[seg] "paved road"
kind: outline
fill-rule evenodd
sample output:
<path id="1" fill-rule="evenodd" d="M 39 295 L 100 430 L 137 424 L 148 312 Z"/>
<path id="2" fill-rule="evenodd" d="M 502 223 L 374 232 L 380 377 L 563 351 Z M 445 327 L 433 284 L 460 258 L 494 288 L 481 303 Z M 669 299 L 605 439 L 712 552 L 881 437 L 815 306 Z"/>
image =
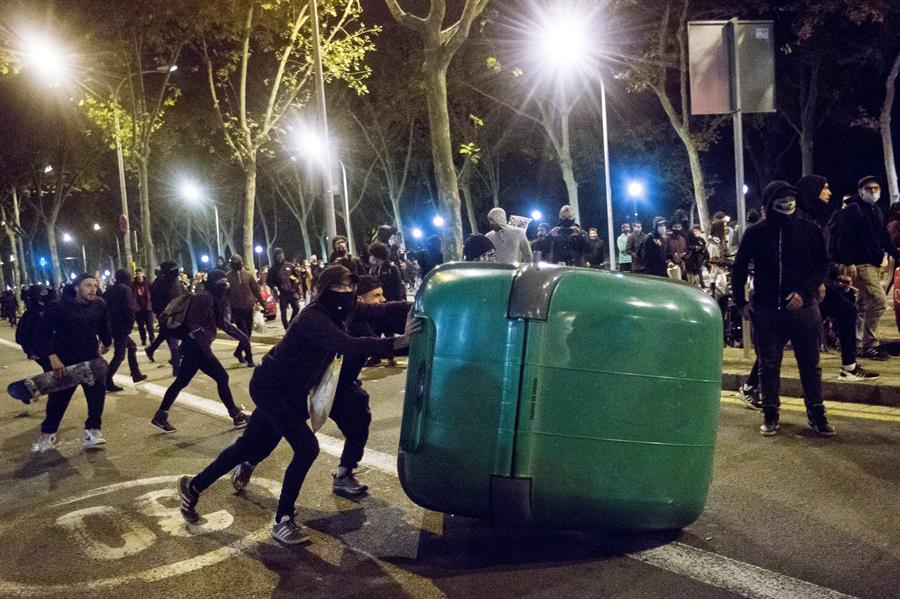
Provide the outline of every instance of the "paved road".
<path id="1" fill-rule="evenodd" d="M 196 472 L 237 435 L 223 416 L 211 380 L 199 375 L 171 414 L 179 432 L 162 436 L 147 424 L 168 381 L 168 369 L 146 365 L 151 382 L 109 397 L 103 426 L 109 445 L 87 453 L 78 442 L 86 407 L 79 391 L 63 423 L 59 452 L 31 455 L 44 405 L 24 406 L 7 398 L 0 402 L 0 597 L 120 598 L 195 597 L 779 597 L 900 597 L 900 451 L 900 417 L 879 407 L 849 406 L 833 419 L 839 435 L 829 441 L 812 437 L 805 429 L 798 404 L 786 411 L 784 435 L 768 440 L 757 435 L 758 414 L 739 407 L 733 396 L 724 395 L 714 482 L 705 514 L 679 535 L 609 535 L 501 530 L 476 520 L 431 512 L 415 506 L 403 495 L 394 470 L 404 370 L 375 368 L 365 372 L 373 399 L 374 423 L 363 476 L 372 494 L 356 503 L 330 494 L 330 472 L 337 466 L 338 432 L 330 423 L 322 431 L 323 450 L 300 495 L 298 516 L 313 530 L 313 544 L 287 549 L 270 540 L 268 530 L 280 479 L 290 454 L 284 445 L 257 470 L 256 482 L 244 496 L 235 496 L 225 479 L 202 496 L 203 526 L 187 528 L 178 516 L 173 483 L 180 474 Z M 0 385 L 34 370 L 10 344 L 11 329 L 0 329 Z M 234 345 L 217 341 L 216 350 L 230 371 L 237 400 L 252 408 L 246 392 L 250 371 L 229 357 Z"/>

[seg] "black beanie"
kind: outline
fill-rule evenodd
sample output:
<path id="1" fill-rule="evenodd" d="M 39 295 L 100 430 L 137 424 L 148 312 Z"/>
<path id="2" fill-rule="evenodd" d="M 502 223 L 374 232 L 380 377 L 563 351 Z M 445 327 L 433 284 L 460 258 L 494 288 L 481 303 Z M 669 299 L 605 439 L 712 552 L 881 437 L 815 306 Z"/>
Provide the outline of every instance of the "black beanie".
<path id="1" fill-rule="evenodd" d="M 880 185 L 880 183 L 876 176 L 869 175 L 860 179 L 857 184 L 857 188 L 859 189 L 863 188 L 866 184 L 870 182 L 874 182 Z"/>
<path id="2" fill-rule="evenodd" d="M 359 297 L 374 290 L 382 287 L 382 283 L 376 277 L 369 275 L 364 275 L 359 277 L 359 280 L 356 292 Z"/>
<path id="3" fill-rule="evenodd" d="M 323 270 L 316 282 L 316 290 L 317 294 L 325 290 L 334 285 L 340 284 L 345 276 L 349 276 L 351 284 L 358 284 L 359 280 L 358 276 L 352 273 L 345 267 L 338 265 L 330 265 Z"/>

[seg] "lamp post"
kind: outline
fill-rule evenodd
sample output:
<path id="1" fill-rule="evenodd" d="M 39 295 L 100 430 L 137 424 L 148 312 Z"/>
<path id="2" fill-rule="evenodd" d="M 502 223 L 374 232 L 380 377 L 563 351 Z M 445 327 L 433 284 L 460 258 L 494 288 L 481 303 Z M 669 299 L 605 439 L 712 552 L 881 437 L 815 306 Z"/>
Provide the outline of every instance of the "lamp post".
<path id="1" fill-rule="evenodd" d="M 643 196 L 644 192 L 644 185 L 639 181 L 630 181 L 627 186 L 626 190 L 629 197 L 632 198 L 633 204 L 633 213 L 634 221 L 636 222 L 638 218 L 637 205 L 637 200 Z"/>
<path id="2" fill-rule="evenodd" d="M 257 270 L 258 272 L 261 268 L 261 256 L 263 249 L 260 245 L 256 245 L 254 249 L 257 259 Z"/>
<path id="3" fill-rule="evenodd" d="M 316 93 L 324 147 L 323 161 L 325 166 L 323 176 L 323 200 L 325 208 L 325 217 L 326 233 L 330 242 L 336 235 L 336 220 L 333 193 L 330 150 L 329 146 L 327 110 L 324 87 L 324 79 L 322 63 L 322 53 L 316 0 L 309 0 L 309 10 L 311 17 L 313 54 L 316 79 Z M 348 228 L 348 237 L 352 236 Z"/>
<path id="4" fill-rule="evenodd" d="M 88 272 L 87 265 L 85 244 L 81 242 L 82 256 L 83 262 L 84 272 Z M 71 243 L 75 242 L 75 241 L 72 235 L 68 233 L 63 233 L 62 240 L 66 243 Z M 95 231 L 99 229 L 99 225 L 95 224 Z M 41 260 L 43 261 L 43 257 Z"/>
<path id="5" fill-rule="evenodd" d="M 202 202 L 205 199 L 209 200 L 200 186 L 192 181 L 185 181 L 181 186 L 181 194 L 184 199 L 191 203 L 197 204 Z M 216 237 L 216 246 L 217 256 L 222 256 L 221 242 L 220 223 L 219 215 L 216 203 L 211 201 L 214 213 Z"/>

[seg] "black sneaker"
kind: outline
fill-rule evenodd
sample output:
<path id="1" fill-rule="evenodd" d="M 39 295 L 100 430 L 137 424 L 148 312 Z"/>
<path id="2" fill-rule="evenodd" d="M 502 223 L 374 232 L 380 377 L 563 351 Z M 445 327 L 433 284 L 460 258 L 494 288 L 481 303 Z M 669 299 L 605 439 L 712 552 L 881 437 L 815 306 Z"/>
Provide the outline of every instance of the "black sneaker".
<path id="1" fill-rule="evenodd" d="M 839 376 L 841 379 L 852 380 L 871 380 L 879 378 L 879 374 L 876 372 L 867 370 L 863 368 L 858 364 L 851 370 L 847 370 L 842 367 Z"/>
<path id="2" fill-rule="evenodd" d="M 868 359 L 878 361 L 887 361 L 891 356 L 887 353 L 877 348 L 873 347 L 868 348 L 864 349 L 858 353 L 858 357 L 864 359 Z"/>
<path id="3" fill-rule="evenodd" d="M 239 429 L 246 427 L 249 419 L 248 415 L 241 411 L 239 411 L 232 415 L 234 427 Z"/>
<path id="4" fill-rule="evenodd" d="M 170 424 L 168 420 L 166 411 L 158 410 L 151 421 L 151 425 L 152 425 L 160 429 L 167 434 L 176 432 L 177 428 Z"/>
<path id="5" fill-rule="evenodd" d="M 139 383 L 147 379 L 148 377 L 147 375 L 140 373 L 137 374 L 132 376 L 132 381 L 135 383 Z"/>
<path id="6" fill-rule="evenodd" d="M 240 350 L 236 350 L 233 354 L 240 364 L 244 364 L 246 361 L 243 355 L 243 352 L 239 349 Z"/>
<path id="7" fill-rule="evenodd" d="M 250 368 L 254 368 L 256 367 L 256 363 L 254 361 L 252 357 L 249 357 L 246 362 L 246 366 Z"/>
<path id="8" fill-rule="evenodd" d="M 148 347 L 144 349 L 147 357 L 150 362 L 155 362 L 154 357 L 155 350 L 154 350 L 149 347 Z"/>
<path id="9" fill-rule="evenodd" d="M 761 435 L 766 436 L 773 436 L 777 434 L 780 429 L 779 420 L 777 416 L 773 417 L 767 416 L 764 419 L 764 423 L 759 427 L 759 431 Z"/>
<path id="10" fill-rule="evenodd" d="M 248 462 L 241 462 L 231 471 L 231 481 L 234 488 L 238 493 L 242 492 L 248 485 L 255 468 L 256 467 Z"/>
<path id="11" fill-rule="evenodd" d="M 199 499 L 199 494 L 194 491 L 191 487 L 192 477 L 185 475 L 180 478 L 179 483 L 180 513 L 188 523 L 194 523 L 199 522 L 200 518 L 195 509 Z"/>
<path id="12" fill-rule="evenodd" d="M 368 486 L 359 482 L 351 471 L 343 475 L 333 474 L 333 492 L 340 494 L 352 495 L 355 496 L 365 494 L 368 490 Z"/>
<path id="13" fill-rule="evenodd" d="M 106 386 L 106 391 L 110 393 L 113 393 L 123 391 L 123 387 L 116 385 L 115 383 L 109 382 Z"/>
<path id="14" fill-rule="evenodd" d="M 820 436 L 827 437 L 834 436 L 836 432 L 835 428 L 828 423 L 827 419 L 824 415 L 813 418 L 808 419 L 808 427 Z"/>
<path id="15" fill-rule="evenodd" d="M 762 410 L 762 402 L 759 391 L 756 387 L 748 386 L 750 385 L 743 384 L 738 391 L 739 398 L 745 403 L 748 408 L 756 410 Z"/>

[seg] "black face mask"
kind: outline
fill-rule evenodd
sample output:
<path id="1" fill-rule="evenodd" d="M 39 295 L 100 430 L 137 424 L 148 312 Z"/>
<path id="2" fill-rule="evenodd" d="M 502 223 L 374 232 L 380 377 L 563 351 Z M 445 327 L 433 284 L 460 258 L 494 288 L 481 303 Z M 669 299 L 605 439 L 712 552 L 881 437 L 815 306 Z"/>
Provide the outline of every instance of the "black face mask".
<path id="1" fill-rule="evenodd" d="M 331 316 L 344 322 L 356 303 L 356 295 L 353 291 L 342 292 L 326 289 L 320 295 L 318 300 Z"/>
<path id="2" fill-rule="evenodd" d="M 573 226 L 575 222 L 574 219 L 561 219 L 560 222 L 560 226 L 565 227 L 569 227 Z"/>

